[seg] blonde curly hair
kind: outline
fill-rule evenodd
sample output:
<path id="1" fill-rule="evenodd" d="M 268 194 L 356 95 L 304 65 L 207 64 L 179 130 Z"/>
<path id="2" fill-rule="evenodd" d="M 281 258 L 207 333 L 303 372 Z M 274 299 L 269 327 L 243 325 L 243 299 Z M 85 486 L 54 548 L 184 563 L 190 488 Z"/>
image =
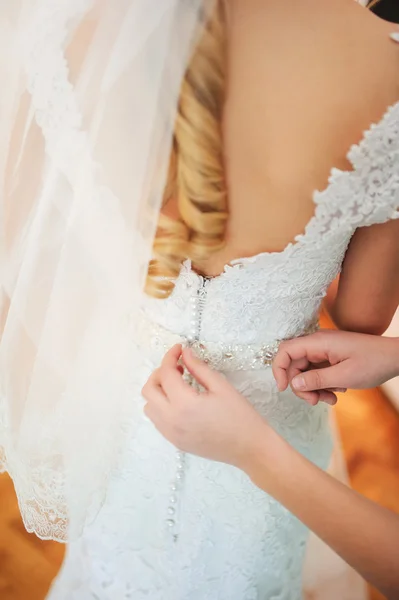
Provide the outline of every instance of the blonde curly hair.
<path id="1" fill-rule="evenodd" d="M 206 25 L 187 69 L 181 89 L 175 125 L 172 151 L 163 200 L 163 206 L 172 198 L 177 200 L 179 215 L 177 220 L 161 215 L 153 249 L 153 259 L 149 265 L 146 290 L 149 295 L 160 298 L 167 298 L 172 292 L 183 261 L 188 258 L 199 265 L 223 247 L 227 220 L 227 198 L 223 158 L 222 127 L 222 115 L 224 103 L 226 63 L 225 34 L 225 9 L 223 1 L 218 1 Z"/>

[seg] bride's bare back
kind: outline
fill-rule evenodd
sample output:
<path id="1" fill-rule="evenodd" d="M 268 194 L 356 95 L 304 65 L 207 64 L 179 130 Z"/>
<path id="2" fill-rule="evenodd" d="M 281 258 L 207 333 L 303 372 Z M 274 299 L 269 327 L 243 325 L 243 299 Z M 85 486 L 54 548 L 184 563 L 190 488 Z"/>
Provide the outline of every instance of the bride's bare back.
<path id="1" fill-rule="evenodd" d="M 351 0 L 231 0 L 229 35 L 229 81 L 224 125 L 226 166 L 229 194 L 229 237 L 223 256 L 215 257 L 209 268 L 215 273 L 232 258 L 265 250 L 280 251 L 302 231 L 314 212 L 312 191 L 326 187 L 331 167 L 350 168 L 345 157 L 351 145 L 359 139 L 372 122 L 380 120 L 387 107 L 399 99 L 399 48 L 388 37 L 394 28 Z"/>
<path id="2" fill-rule="evenodd" d="M 223 126 L 226 174 L 228 186 L 229 219 L 225 248 L 198 269 L 209 275 L 218 275 L 231 260 L 267 251 L 281 251 L 302 232 L 314 213 L 313 191 L 326 188 L 332 168 L 352 169 L 346 157 L 351 144 L 358 143 L 372 122 L 378 122 L 388 107 L 399 99 L 399 47 L 389 37 L 396 28 L 350 0 L 228 0 L 228 84 Z M 346 258 L 334 316 L 342 327 L 379 333 L 388 325 L 397 304 L 399 292 L 399 226 L 397 221 L 357 231 Z"/>

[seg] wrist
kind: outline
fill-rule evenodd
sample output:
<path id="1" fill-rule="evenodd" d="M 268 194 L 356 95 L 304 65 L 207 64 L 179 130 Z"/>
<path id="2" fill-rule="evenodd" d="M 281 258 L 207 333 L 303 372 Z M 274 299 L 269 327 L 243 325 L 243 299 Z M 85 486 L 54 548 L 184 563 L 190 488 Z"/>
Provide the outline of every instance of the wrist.
<path id="1" fill-rule="evenodd" d="M 251 443 L 246 454 L 238 467 L 245 472 L 255 485 L 262 488 L 270 494 L 274 488 L 277 480 L 281 476 L 284 465 L 288 465 L 290 460 L 290 453 L 295 452 L 277 432 L 264 420 L 262 425 L 251 438 Z"/>

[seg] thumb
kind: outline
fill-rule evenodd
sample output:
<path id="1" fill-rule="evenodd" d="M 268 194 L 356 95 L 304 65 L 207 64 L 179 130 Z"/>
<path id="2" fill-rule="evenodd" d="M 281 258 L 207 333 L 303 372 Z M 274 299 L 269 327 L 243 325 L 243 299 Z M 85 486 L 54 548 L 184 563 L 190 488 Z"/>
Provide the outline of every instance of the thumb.
<path id="1" fill-rule="evenodd" d="M 307 391 L 313 391 L 338 388 L 349 388 L 348 379 L 344 363 L 343 362 L 336 365 L 319 369 L 311 370 L 302 373 L 293 378 L 291 384 L 294 390 L 302 392 Z"/>
<path id="2" fill-rule="evenodd" d="M 215 391 L 220 388 L 222 383 L 226 383 L 224 377 L 219 373 L 213 370 L 204 362 L 196 357 L 190 348 L 185 348 L 182 355 L 184 364 L 189 372 L 201 386 L 210 391 Z"/>

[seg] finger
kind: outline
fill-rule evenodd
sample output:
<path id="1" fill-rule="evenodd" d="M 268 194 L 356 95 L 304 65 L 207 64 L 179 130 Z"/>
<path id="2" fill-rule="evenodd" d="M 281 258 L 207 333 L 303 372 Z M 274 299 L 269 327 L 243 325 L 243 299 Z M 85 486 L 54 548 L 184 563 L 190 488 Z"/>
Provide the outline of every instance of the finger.
<path id="1" fill-rule="evenodd" d="M 310 370 L 311 366 L 307 360 L 308 359 L 305 358 L 301 359 L 293 360 L 290 365 L 286 371 L 289 383 L 293 380 L 292 379 L 304 371 Z"/>
<path id="2" fill-rule="evenodd" d="M 283 391 L 287 388 L 289 383 L 293 376 L 291 370 L 296 369 L 299 371 L 307 370 L 309 367 L 309 360 L 304 356 L 297 358 L 292 358 L 290 354 L 283 349 L 282 349 L 275 358 L 272 365 L 274 375 L 278 385 L 279 391 Z"/>
<path id="3" fill-rule="evenodd" d="M 307 403 L 312 406 L 316 406 L 319 403 L 320 399 L 320 395 L 318 391 L 303 392 L 299 392 L 295 390 L 291 387 L 292 392 L 300 399 L 303 400 Z"/>
<path id="4" fill-rule="evenodd" d="M 148 382 L 143 388 L 142 392 L 142 396 L 143 396 L 147 403 L 158 403 L 156 404 L 164 403 L 168 403 L 168 399 L 162 388 L 158 385 Z"/>
<path id="5" fill-rule="evenodd" d="M 292 362 L 290 366 L 287 371 L 288 381 L 290 382 L 297 376 L 302 373 L 302 370 L 304 370 L 310 365 L 306 359 L 300 359 Z M 291 385 L 292 390 L 297 396 L 297 397 L 305 401 L 312 406 L 318 405 L 319 400 L 319 393 L 314 391 L 304 392 L 298 392 L 294 390 Z"/>
<path id="6" fill-rule="evenodd" d="M 280 349 L 277 354 L 272 363 L 272 368 L 273 374 L 277 384 L 278 389 L 281 393 L 287 389 L 289 382 L 287 371 L 292 361 L 290 354 L 286 350 Z"/>
<path id="7" fill-rule="evenodd" d="M 217 372 L 211 369 L 207 364 L 196 357 L 191 349 L 188 348 L 183 350 L 183 360 L 187 369 L 199 384 L 207 390 L 216 391 L 226 384 L 225 378 Z"/>
<path id="8" fill-rule="evenodd" d="M 170 410 L 170 405 L 166 396 L 160 387 L 156 386 L 152 386 L 148 388 L 144 397 L 147 401 L 145 405 L 143 410 L 146 417 L 154 423 L 156 419 L 158 422 L 167 420 L 168 410 Z"/>
<path id="9" fill-rule="evenodd" d="M 348 387 L 346 383 L 348 379 L 347 365 L 343 362 L 327 368 L 311 370 L 302 373 L 294 378 L 291 383 L 292 386 L 295 391 L 300 392 L 331 389 L 339 387 Z"/>
<path id="10" fill-rule="evenodd" d="M 155 387 L 161 388 L 160 375 L 160 369 L 156 369 L 150 376 L 147 381 L 145 385 L 143 387 L 141 392 L 143 397 L 147 398 L 147 394 L 151 393 L 151 390 Z"/>
<path id="11" fill-rule="evenodd" d="M 325 362 L 328 358 L 328 351 L 325 346 L 325 343 L 321 341 L 320 333 L 312 336 L 308 336 L 294 339 L 289 341 L 281 342 L 279 350 L 273 362 L 273 373 L 277 383 L 279 391 L 284 391 L 288 386 L 291 380 L 287 372 L 291 364 L 298 365 L 301 370 L 305 370 L 308 366 L 310 362 Z M 304 366 L 299 366 L 302 361 Z"/>
<path id="12" fill-rule="evenodd" d="M 183 372 L 180 366 L 176 363 L 173 357 L 169 366 L 167 362 L 160 368 L 159 373 L 160 385 L 167 396 L 170 402 L 189 400 L 194 399 L 198 394 L 188 382 L 183 379 Z"/>
<path id="13" fill-rule="evenodd" d="M 176 344 L 164 356 L 159 372 L 160 384 L 168 396 L 170 401 L 176 401 L 178 397 L 183 398 L 191 394 L 195 394 L 195 392 L 187 382 L 183 380 L 184 369 L 180 363 L 182 356 L 182 344 Z"/>
<path id="14" fill-rule="evenodd" d="M 305 358 L 310 362 L 318 363 L 319 362 L 328 361 L 329 353 L 329 340 L 331 340 L 330 332 L 323 331 L 307 336 L 305 336 L 282 342 L 279 348 L 276 359 L 278 364 L 280 360 L 280 353 L 285 353 L 289 355 L 291 361 Z"/>
<path id="15" fill-rule="evenodd" d="M 298 392 L 293 390 L 296 396 L 301 399 L 306 401 L 310 406 L 316 406 L 320 402 L 324 402 L 332 406 L 337 403 L 337 398 L 335 394 L 330 390 L 325 390 L 306 392 Z"/>
<path id="16" fill-rule="evenodd" d="M 162 366 L 177 367 L 182 354 L 182 348 L 181 344 L 177 344 L 171 348 L 165 355 L 162 362 Z"/>
<path id="17" fill-rule="evenodd" d="M 184 373 L 184 368 L 180 362 L 182 358 L 182 344 L 177 344 L 170 349 L 165 355 L 162 362 L 162 366 L 167 366 L 176 367 L 179 372 L 183 375 Z"/>
<path id="18" fill-rule="evenodd" d="M 297 392 L 294 390 L 292 390 L 293 392 L 298 398 L 303 400 L 308 404 L 312 406 L 316 406 L 320 401 L 320 393 L 316 391 L 306 392 Z"/>
<path id="19" fill-rule="evenodd" d="M 331 406 L 334 406 L 337 402 L 337 396 L 332 391 L 328 390 L 320 390 L 319 395 L 320 401 L 325 403 Z"/>

